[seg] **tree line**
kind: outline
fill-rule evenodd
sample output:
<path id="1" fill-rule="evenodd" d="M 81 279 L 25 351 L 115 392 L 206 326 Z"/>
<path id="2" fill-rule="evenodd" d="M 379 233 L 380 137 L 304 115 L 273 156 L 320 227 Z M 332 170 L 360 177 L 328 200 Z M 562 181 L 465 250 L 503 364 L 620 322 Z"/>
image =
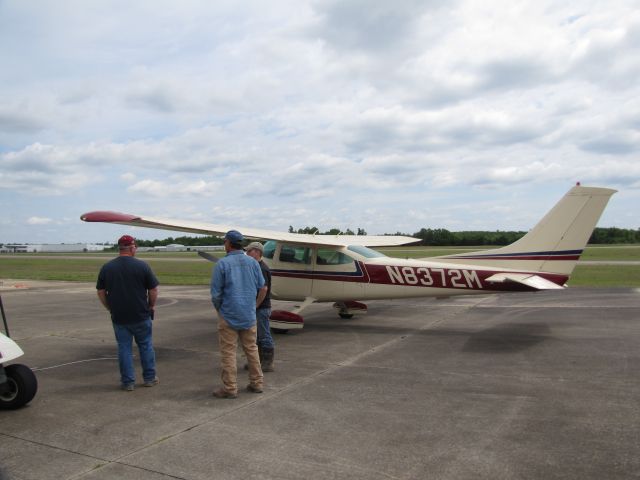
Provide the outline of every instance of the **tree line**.
<path id="1" fill-rule="evenodd" d="M 511 244 L 527 233 L 523 231 L 466 231 L 452 232 L 444 228 L 436 229 L 424 228 L 412 234 L 397 232 L 391 235 L 401 235 L 419 238 L 419 245 L 430 246 L 460 246 L 505 245 Z M 588 244 L 629 244 L 640 243 L 640 229 L 626 229 L 614 227 L 604 228 L 594 228 Z M 172 244 L 179 244 L 187 246 L 203 246 L 220 245 L 224 243 L 223 239 L 215 236 L 201 236 L 197 237 L 181 236 L 152 240 L 138 240 L 138 245 L 146 247 L 166 246 Z M 298 233 L 324 235 L 368 235 L 363 228 L 357 228 L 355 234 L 349 227 L 344 231 L 338 228 L 333 228 L 321 233 L 317 227 L 307 227 L 295 229 L 290 225 L 289 233 Z"/>
<path id="2" fill-rule="evenodd" d="M 144 247 L 152 247 L 165 246 L 173 244 L 178 244 L 188 246 L 205 246 L 220 245 L 224 244 L 224 239 L 214 236 L 200 236 L 196 237 L 186 236 L 181 236 L 179 237 L 169 237 L 165 239 L 143 240 L 136 239 L 137 245 Z"/>
<path id="3" fill-rule="evenodd" d="M 344 231 L 338 228 L 332 228 L 324 232 L 320 232 L 320 230 L 316 227 L 308 227 L 300 228 L 296 230 L 293 226 L 289 226 L 289 233 L 307 234 L 328 235 L 367 235 L 367 232 L 361 228 L 357 228 L 356 232 L 353 232 L 349 227 Z"/>
<path id="4" fill-rule="evenodd" d="M 493 245 L 503 246 L 511 244 L 524 236 L 528 232 L 520 231 L 466 231 L 452 232 L 445 229 L 428 229 L 423 228 L 411 236 L 420 238 L 420 245 L 431 246 L 470 246 Z M 592 233 L 588 242 L 590 244 L 629 244 L 640 243 L 640 229 L 625 229 L 614 227 L 604 228 L 596 227 Z"/>
<path id="5" fill-rule="evenodd" d="M 451 232 L 445 229 L 423 229 L 413 234 L 414 237 L 420 238 L 420 245 L 431 246 L 470 246 L 493 245 L 503 246 L 511 244 L 524 236 L 528 232 L 520 231 L 467 231 Z M 592 233 L 588 242 L 590 244 L 629 244 L 640 243 L 640 229 L 625 229 L 614 227 L 604 228 L 596 227 Z"/>

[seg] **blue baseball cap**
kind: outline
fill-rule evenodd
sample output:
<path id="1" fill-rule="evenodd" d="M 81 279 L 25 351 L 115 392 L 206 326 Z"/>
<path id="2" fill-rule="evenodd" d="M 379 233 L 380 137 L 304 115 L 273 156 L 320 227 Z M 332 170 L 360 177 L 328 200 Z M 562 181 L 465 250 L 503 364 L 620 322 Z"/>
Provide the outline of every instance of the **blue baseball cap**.
<path id="1" fill-rule="evenodd" d="M 236 230 L 229 230 L 225 235 L 224 239 L 229 240 L 231 244 L 241 244 L 241 243 L 244 239 L 243 235 L 238 231 Z"/>

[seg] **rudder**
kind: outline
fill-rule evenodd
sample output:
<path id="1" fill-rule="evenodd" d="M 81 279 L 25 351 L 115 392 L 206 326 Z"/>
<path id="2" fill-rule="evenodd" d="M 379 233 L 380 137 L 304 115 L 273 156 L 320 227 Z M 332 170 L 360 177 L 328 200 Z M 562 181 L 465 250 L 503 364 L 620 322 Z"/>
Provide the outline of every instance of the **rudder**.
<path id="1" fill-rule="evenodd" d="M 578 184 L 568 191 L 564 196 L 525 236 L 513 243 L 502 248 L 434 258 L 429 260 L 441 260 L 451 263 L 470 263 L 483 266 L 514 270 L 537 271 L 567 275 L 571 274 L 610 198 L 617 190 L 597 187 L 583 187 Z"/>

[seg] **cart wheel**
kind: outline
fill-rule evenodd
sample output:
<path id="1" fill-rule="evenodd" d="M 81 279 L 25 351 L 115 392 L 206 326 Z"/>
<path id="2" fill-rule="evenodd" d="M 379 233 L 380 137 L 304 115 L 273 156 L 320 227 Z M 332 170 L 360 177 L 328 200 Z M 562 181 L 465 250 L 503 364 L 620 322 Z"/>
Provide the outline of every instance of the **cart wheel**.
<path id="1" fill-rule="evenodd" d="M 37 380 L 35 375 L 30 368 L 21 364 L 13 364 L 5 367 L 7 381 L 8 391 L 0 395 L 0 409 L 16 409 L 23 406 L 33 399 L 37 391 Z"/>

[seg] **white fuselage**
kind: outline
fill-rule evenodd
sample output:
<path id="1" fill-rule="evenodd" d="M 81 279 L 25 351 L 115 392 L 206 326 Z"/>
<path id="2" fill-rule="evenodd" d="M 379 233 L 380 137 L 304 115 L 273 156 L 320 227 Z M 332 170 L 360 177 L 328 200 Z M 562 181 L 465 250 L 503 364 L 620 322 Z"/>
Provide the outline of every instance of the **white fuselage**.
<path id="1" fill-rule="evenodd" d="M 300 301 L 310 297 L 318 301 L 368 300 L 375 299 L 423 297 L 496 293 L 501 291 L 532 290 L 523 285 L 511 283 L 497 283 L 486 280 L 500 272 L 530 272 L 526 270 L 503 269 L 446 262 L 386 257 L 372 250 L 359 248 L 353 250 L 349 247 L 323 247 L 270 242 L 265 261 L 272 270 L 272 294 L 275 299 Z M 567 277 L 563 275 L 547 274 L 546 278 L 559 285 L 563 285 Z"/>

